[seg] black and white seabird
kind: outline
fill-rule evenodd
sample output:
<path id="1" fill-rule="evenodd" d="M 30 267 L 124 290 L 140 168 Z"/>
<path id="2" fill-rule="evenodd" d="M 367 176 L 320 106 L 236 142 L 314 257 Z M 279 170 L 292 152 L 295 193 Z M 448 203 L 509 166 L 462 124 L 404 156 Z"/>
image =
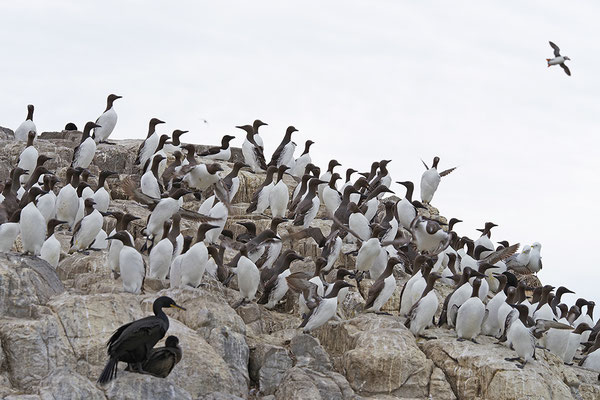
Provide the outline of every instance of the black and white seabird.
<path id="1" fill-rule="evenodd" d="M 299 131 L 293 126 L 289 126 L 286 130 L 284 137 L 279 145 L 274 152 L 271 160 L 268 165 L 270 166 L 273 165 L 277 167 L 285 165 L 291 168 L 293 165 L 293 156 L 296 145 L 291 140 L 292 133 Z"/>
<path id="2" fill-rule="evenodd" d="M 300 326 L 305 333 L 312 331 L 322 326 L 336 314 L 338 301 L 337 297 L 341 289 L 348 287 L 354 287 L 353 285 L 344 281 L 336 281 L 333 285 L 331 292 L 323 297 L 317 296 L 314 289 L 312 290 L 305 290 L 306 294 L 304 295 L 308 298 L 307 305 L 310 310 L 305 316 L 301 325 Z M 307 283 L 307 286 L 315 287 L 317 286 L 311 283 Z"/>
<path id="3" fill-rule="evenodd" d="M 183 180 L 189 187 L 199 191 L 203 191 L 218 182 L 220 179 L 218 172 L 223 171 L 222 165 L 216 163 L 210 164 L 201 164 L 193 166 L 187 166 L 182 168 L 181 173 L 185 175 Z"/>
<path id="4" fill-rule="evenodd" d="M 199 156 L 210 159 L 228 161 L 231 157 L 231 152 L 230 141 L 236 138 L 234 136 L 228 135 L 224 135 L 222 139 L 221 146 L 214 147 L 210 147 L 207 151 L 200 153 Z"/>
<path id="5" fill-rule="evenodd" d="M 384 271 L 370 288 L 368 294 L 365 306 L 365 311 L 371 311 L 377 313 L 379 313 L 384 304 L 386 303 L 393 294 L 396 288 L 396 280 L 393 273 L 394 266 L 400 262 L 400 260 L 396 258 L 391 258 L 387 261 L 387 265 Z"/>
<path id="6" fill-rule="evenodd" d="M 91 121 L 87 122 L 84 128 L 80 144 L 75 148 L 71 165 L 74 168 L 88 168 L 92 161 L 94 157 L 96 150 L 96 143 L 90 135 L 91 130 L 101 126 Z"/>
<path id="7" fill-rule="evenodd" d="M 9 219 L 4 222 L 0 224 L 0 253 L 7 252 L 11 250 L 16 239 L 20 232 L 20 218 L 21 210 L 19 209 L 12 214 Z M 1 204 L 0 208 L 2 208 Z"/>
<path id="8" fill-rule="evenodd" d="M 336 181 L 341 179 L 340 175 L 337 173 L 332 174 L 328 183 L 323 190 L 322 195 L 322 199 L 325 206 L 329 214 L 329 215 L 333 215 L 341 203 L 341 195 L 338 191 L 336 187 Z"/>
<path id="9" fill-rule="evenodd" d="M 456 319 L 456 332 L 459 339 L 465 339 L 474 341 L 475 337 L 479 335 L 485 314 L 485 306 L 479 297 L 479 290 L 482 281 L 481 278 L 476 278 L 472 284 L 472 290 L 471 297 L 462 304 L 458 309 Z"/>
<path id="10" fill-rule="evenodd" d="M 127 231 L 120 231 L 113 235 L 106 238 L 106 240 L 118 240 L 122 242 L 123 246 L 119 253 L 119 261 L 120 273 L 122 280 L 124 291 L 135 294 L 139 294 L 142 292 L 144 280 L 146 273 L 146 265 L 142 256 L 135 248 L 130 235 Z"/>
<path id="11" fill-rule="evenodd" d="M 405 322 L 405 326 L 416 336 L 423 336 L 424 330 L 433 324 L 433 320 L 439 304 L 436 294 L 433 290 L 435 282 L 437 279 L 441 278 L 441 275 L 437 273 L 430 273 L 427 278 L 427 284 L 419 300 L 413 305 L 409 311 L 408 316 Z"/>
<path id="12" fill-rule="evenodd" d="M 262 126 L 267 126 L 268 124 L 258 119 L 254 121 L 252 126 L 254 135 L 253 134 L 253 138 L 256 143 L 263 153 L 264 155 L 264 145 L 263 140 L 259 133 L 259 128 Z"/>
<path id="13" fill-rule="evenodd" d="M 268 166 L 265 179 L 253 195 L 253 196 L 248 208 L 246 209 L 246 213 L 253 213 L 262 214 L 269 206 L 269 202 L 270 192 L 274 185 L 273 180 L 273 176 L 278 170 L 278 168 L 274 166 Z"/>
<path id="14" fill-rule="evenodd" d="M 329 161 L 327 171 L 325 172 L 318 178 L 325 182 L 318 187 L 318 195 L 320 200 L 322 200 L 323 192 L 324 189 L 330 181 L 332 176 L 334 172 L 334 168 L 341 165 L 337 160 L 333 159 Z"/>
<path id="15" fill-rule="evenodd" d="M 283 218 L 285 217 L 289 200 L 289 190 L 283 179 L 283 174 L 290 168 L 283 164 L 279 166 L 277 176 L 273 186 L 269 192 L 269 205 L 273 218 Z"/>
<path id="16" fill-rule="evenodd" d="M 165 122 L 157 118 L 152 118 L 149 123 L 149 127 L 147 137 L 139 147 L 135 164 L 142 167 L 146 165 L 146 163 L 152 156 L 155 152 L 159 142 L 159 137 L 155 129 L 157 125 Z"/>
<path id="17" fill-rule="evenodd" d="M 100 172 L 98 182 L 97 188 L 95 192 L 93 197 L 95 204 L 95 208 L 102 213 L 106 213 L 110 205 L 111 196 L 107 190 L 105 186 L 106 179 L 112 176 L 118 175 L 118 173 L 111 171 L 105 170 Z"/>
<path id="18" fill-rule="evenodd" d="M 29 132 L 34 131 L 32 132 L 37 133 L 37 131 L 34 121 L 33 123 L 34 105 L 29 104 L 27 107 L 28 111 L 27 116 L 25 121 L 20 124 L 18 128 L 14 132 L 14 136 L 16 140 L 21 141 L 27 141 Z"/>
<path id="19" fill-rule="evenodd" d="M 115 227 L 108 236 L 112 236 L 120 231 L 126 232 L 129 236 L 132 243 L 134 242 L 134 238 L 128 231 L 128 227 L 131 222 L 140 218 L 128 213 L 124 213 L 119 211 L 112 211 L 108 214 L 115 217 L 117 221 Z M 109 242 L 109 249 L 107 259 L 108 264 L 116 279 L 120 274 L 120 265 L 119 260 L 120 252 L 123 247 L 123 242 L 119 240 L 113 240 Z"/>
<path id="20" fill-rule="evenodd" d="M 30 174 L 33 172 L 37 165 L 38 153 L 37 149 L 34 146 L 34 142 L 36 135 L 35 131 L 31 131 L 26 135 L 27 144 L 25 149 L 21 153 L 19 157 L 17 166 L 22 169 L 26 171 L 20 178 L 20 183 L 24 183 L 28 181 Z"/>
<path id="21" fill-rule="evenodd" d="M 103 223 L 103 216 L 98 210 L 94 208 L 95 203 L 93 198 L 89 198 L 84 201 L 84 208 L 85 216 L 74 226 L 70 252 L 87 250 L 91 246 L 102 227 Z"/>
<path id="22" fill-rule="evenodd" d="M 267 166 L 262 147 L 258 145 L 254 138 L 255 136 L 253 127 L 249 125 L 244 125 L 235 127 L 246 131 L 246 137 L 242 146 L 242 153 L 244 157 L 244 162 L 250 167 L 253 172 L 261 172 L 267 170 Z"/>
<path id="23" fill-rule="evenodd" d="M 225 176 L 222 180 L 223 187 L 228 195 L 228 201 L 231 203 L 238 191 L 240 186 L 240 179 L 238 175 L 241 169 L 249 167 L 244 163 L 239 161 L 234 163 L 233 167 L 229 174 Z"/>
<path id="24" fill-rule="evenodd" d="M 142 193 L 148 196 L 156 199 L 160 199 L 162 194 L 164 190 L 159 180 L 159 164 L 166 158 L 161 155 L 157 153 L 152 159 L 151 168 L 145 172 L 142 176 L 140 180 L 140 186 Z"/>
<path id="25" fill-rule="evenodd" d="M 46 223 L 43 216 L 36 206 L 36 200 L 39 195 L 46 194 L 40 187 L 34 187 L 27 193 L 28 199 L 27 197 L 28 204 L 21 210 L 20 219 L 20 228 L 23 250 L 25 254 L 39 255 L 43 244 L 46 238 Z"/>
<path id="26" fill-rule="evenodd" d="M 293 225 L 298 226 L 302 225 L 303 229 L 307 229 L 316 216 L 320 206 L 320 201 L 317 192 L 317 186 L 325 182 L 316 178 L 314 178 L 309 181 L 307 194 L 304 198 L 298 205 L 295 212 L 295 215 Z"/>
<path id="27" fill-rule="evenodd" d="M 61 251 L 61 245 L 55 235 L 55 228 L 60 225 L 65 223 L 64 221 L 60 221 L 55 219 L 50 219 L 47 224 L 47 238 L 44 242 L 40 251 L 40 258 L 48 262 L 52 267 L 57 268 L 60 259 Z"/>
<path id="28" fill-rule="evenodd" d="M 266 280 L 263 284 L 264 289 L 261 297 L 257 303 L 260 304 L 264 304 L 266 309 L 273 309 L 288 291 L 288 284 L 286 278 L 291 274 L 290 265 L 294 260 L 303 260 L 304 258 L 296 253 L 292 250 L 290 250 L 280 256 L 277 263 L 272 268 L 264 269 L 265 274 L 261 273 L 261 280 Z"/>
<path id="29" fill-rule="evenodd" d="M 301 178 L 305 172 L 306 166 L 312 163 L 311 157 L 309 153 L 310 146 L 315 143 L 311 140 L 306 140 L 304 150 L 300 157 L 299 157 L 294 161 L 293 166 L 290 171 L 290 174 L 298 178 Z"/>
<path id="30" fill-rule="evenodd" d="M 102 143 L 106 143 L 108 138 L 112 133 L 116 125 L 118 117 L 116 112 L 113 106 L 114 101 L 118 99 L 122 98 L 122 96 L 111 94 L 107 98 L 107 106 L 105 111 L 100 115 L 96 121 L 97 126 L 94 130 L 94 139 L 97 144 Z"/>
<path id="31" fill-rule="evenodd" d="M 547 63 L 548 63 L 548 67 L 555 65 L 560 65 L 561 67 L 568 76 L 571 76 L 571 73 L 568 67 L 566 66 L 565 61 L 570 60 L 570 58 L 565 56 L 561 56 L 560 53 L 560 48 L 555 44 L 551 41 L 549 41 L 550 46 L 553 48 L 554 52 L 554 58 L 550 59 L 546 59 Z"/>
<path id="32" fill-rule="evenodd" d="M 441 178 L 449 174 L 457 168 L 455 167 L 451 168 L 438 173 L 437 167 L 440 160 L 438 156 L 434 157 L 432 166 L 430 169 L 424 161 L 423 163 L 427 170 L 423 173 L 421 180 L 421 200 L 425 203 L 430 203 L 439 185 Z"/>

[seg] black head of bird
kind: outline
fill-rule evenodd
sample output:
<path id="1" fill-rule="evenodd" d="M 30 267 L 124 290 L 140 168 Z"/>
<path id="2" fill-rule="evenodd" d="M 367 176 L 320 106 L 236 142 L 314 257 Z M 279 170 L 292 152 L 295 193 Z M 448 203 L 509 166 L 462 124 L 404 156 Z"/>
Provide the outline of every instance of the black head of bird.
<path id="1" fill-rule="evenodd" d="M 26 120 L 32 120 L 33 118 L 34 109 L 34 105 L 31 104 L 27 106 L 28 112 Z"/>
<path id="2" fill-rule="evenodd" d="M 212 175 L 213 175 L 219 171 L 223 171 L 223 169 L 221 165 L 217 163 L 215 163 L 208 165 L 206 168 L 208 172 Z"/>
<path id="3" fill-rule="evenodd" d="M 441 159 L 437 156 L 435 156 L 433 160 L 432 168 L 438 169 L 437 168 L 438 164 L 440 160 Z"/>
<path id="4" fill-rule="evenodd" d="M 286 135 L 290 135 L 294 132 L 295 132 L 299 131 L 293 126 L 289 126 L 286 130 Z"/>
<path id="5" fill-rule="evenodd" d="M 257 131 L 259 127 L 263 126 L 267 126 L 268 124 L 258 119 L 253 122 L 253 128 L 256 132 Z"/>
<path id="6" fill-rule="evenodd" d="M 170 337 L 169 335 L 165 341 L 165 346 L 168 347 L 177 347 L 179 343 L 179 339 L 175 336 L 171 335 Z"/>

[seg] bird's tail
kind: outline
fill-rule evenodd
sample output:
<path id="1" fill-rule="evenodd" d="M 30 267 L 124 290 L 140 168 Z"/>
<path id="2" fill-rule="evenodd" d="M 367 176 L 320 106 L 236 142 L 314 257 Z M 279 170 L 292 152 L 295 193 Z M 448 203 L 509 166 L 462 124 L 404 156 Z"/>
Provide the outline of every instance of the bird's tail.
<path id="1" fill-rule="evenodd" d="M 100 384 L 104 384 L 107 383 L 113 379 L 117 376 L 117 370 L 118 360 L 116 359 L 111 358 L 106 365 L 97 382 Z"/>

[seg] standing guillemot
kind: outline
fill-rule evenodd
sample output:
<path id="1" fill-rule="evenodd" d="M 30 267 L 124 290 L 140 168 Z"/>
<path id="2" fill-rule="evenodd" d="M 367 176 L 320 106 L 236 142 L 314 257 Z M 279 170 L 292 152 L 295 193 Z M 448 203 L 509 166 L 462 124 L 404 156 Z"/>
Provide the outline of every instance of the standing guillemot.
<path id="1" fill-rule="evenodd" d="M 356 239 L 363 241 L 369 240 L 371 236 L 371 230 L 369 222 L 354 202 L 350 202 L 348 205 L 348 209 L 350 213 L 348 220 L 348 225 L 351 230 L 359 235 Z"/>
<path id="2" fill-rule="evenodd" d="M 252 199 L 247 209 L 246 208 L 246 213 L 255 213 L 262 214 L 269 206 L 269 200 L 270 192 L 274 186 L 273 181 L 273 177 L 274 173 L 279 169 L 274 166 L 268 166 L 265 179 L 261 185 L 256 191 L 253 195 Z"/>
<path id="3" fill-rule="evenodd" d="M 271 208 L 272 218 L 284 218 L 287 210 L 287 206 L 289 201 L 289 190 L 287 186 L 283 180 L 283 176 L 286 171 L 290 168 L 283 164 L 279 166 L 276 180 L 274 183 L 274 185 L 269 192 L 269 207 Z"/>
<path id="4" fill-rule="evenodd" d="M 262 121 L 258 119 L 254 121 L 252 126 L 253 130 L 253 138 L 256 143 L 263 153 L 264 155 L 264 145 L 263 140 L 259 133 L 259 128 L 262 126 L 266 126 L 269 124 L 262 122 Z"/>
<path id="5" fill-rule="evenodd" d="M 156 125 L 166 123 L 157 118 L 152 118 L 149 123 L 149 127 L 147 137 L 140 146 L 138 150 L 137 156 L 135 161 L 135 165 L 143 167 L 155 152 L 159 142 L 159 137 L 155 129 Z"/>
<path id="6" fill-rule="evenodd" d="M 46 223 L 44 218 L 36 206 L 36 197 L 46 193 L 40 188 L 34 187 L 28 192 L 27 196 L 28 204 L 21 210 L 20 219 L 20 228 L 23 250 L 25 254 L 39 255 L 43 244 L 46 238 Z"/>
<path id="7" fill-rule="evenodd" d="M 329 161 L 327 171 L 325 172 L 319 177 L 324 183 L 319 186 L 318 189 L 318 195 L 320 200 L 322 201 L 323 191 L 327 184 L 329 183 L 334 172 L 334 168 L 341 165 L 337 160 L 333 159 Z"/>
<path id="8" fill-rule="evenodd" d="M 148 359 L 148 354 L 157 342 L 164 337 L 169 327 L 169 320 L 161 308 L 177 308 L 182 310 L 186 309 L 176 304 L 170 297 L 163 296 L 155 300 L 153 304 L 153 308 L 154 316 L 146 317 L 129 323 L 122 326 L 116 330 L 107 343 L 110 360 L 105 367 L 98 380 L 98 383 L 104 384 L 115 378 L 117 374 L 117 366 L 119 361 L 131 364 L 139 372 L 143 372 L 142 363 Z"/>
<path id="9" fill-rule="evenodd" d="M 21 210 L 19 209 L 12 214 L 9 219 L 4 222 L 0 224 L 0 253 L 7 252 L 11 250 L 16 239 L 20 232 L 20 220 Z M 0 205 L 0 209 L 2 209 L 2 205 Z"/>
<path id="10" fill-rule="evenodd" d="M 84 201 L 84 207 L 85 215 L 75 226 L 73 230 L 73 235 L 71 239 L 71 248 L 69 252 L 71 253 L 75 251 L 83 251 L 91 246 L 102 227 L 103 223 L 103 216 L 98 210 L 94 208 L 95 203 L 92 198 L 89 198 Z"/>
<path id="11" fill-rule="evenodd" d="M 273 165 L 277 167 L 284 165 L 291 167 L 293 160 L 293 155 L 295 148 L 295 144 L 291 141 L 291 137 L 292 133 L 298 131 L 295 127 L 289 126 L 286 130 L 284 137 L 279 145 L 273 154 L 272 158 L 268 165 L 269 166 Z"/>
<path id="12" fill-rule="evenodd" d="M 244 163 L 239 161 L 234 163 L 233 167 L 230 173 L 223 178 L 222 181 L 223 187 L 226 191 L 228 195 L 229 202 L 232 202 L 240 187 L 240 182 L 239 173 L 242 168 L 246 168 L 249 166 Z"/>
<path id="13" fill-rule="evenodd" d="M 311 157 L 309 153 L 310 146 L 315 143 L 310 140 L 306 140 L 304 150 L 300 157 L 299 157 L 294 161 L 293 166 L 290 171 L 290 174 L 298 178 L 301 178 L 305 172 L 306 166 L 312 162 Z"/>
<path id="14" fill-rule="evenodd" d="M 246 137 L 243 143 L 242 148 L 242 153 L 244 157 L 244 162 L 250 167 L 253 172 L 261 172 L 267 170 L 267 166 L 264 155 L 263 150 L 256 142 L 254 138 L 255 137 L 253 127 L 249 125 L 244 125 L 242 126 L 236 126 L 236 128 L 244 130 L 246 133 Z"/>
<path id="15" fill-rule="evenodd" d="M 152 158 L 151 168 L 145 172 L 142 176 L 140 180 L 140 186 L 142 193 L 148 196 L 156 199 L 160 199 L 162 194 L 164 190 L 161 184 L 158 179 L 158 174 L 159 164 L 166 158 L 159 154 Z"/>
<path id="16" fill-rule="evenodd" d="M 183 181 L 189 185 L 189 187 L 199 191 L 203 191 L 218 182 L 220 179 L 218 172 L 223 170 L 222 165 L 215 163 L 211 164 L 200 164 L 192 167 L 188 166 L 182 168 L 181 173 L 184 174 Z"/>
<path id="17" fill-rule="evenodd" d="M 302 201 L 298 205 L 296 209 L 293 224 L 297 226 L 301 225 L 304 229 L 308 228 L 318 212 L 320 204 L 320 200 L 316 193 L 318 185 L 324 183 L 321 179 L 314 178 L 309 181 L 308 192 Z"/>
<path id="18" fill-rule="evenodd" d="M 79 168 L 88 168 L 92 161 L 94 157 L 96 149 L 96 144 L 94 140 L 90 135 L 92 129 L 101 126 L 91 122 L 87 122 L 84 128 L 80 143 L 74 150 L 72 162 L 70 167 Z"/>
<path id="19" fill-rule="evenodd" d="M 176 152 L 177 151 L 181 151 L 182 147 L 182 144 L 180 138 L 183 134 L 190 132 L 186 130 L 175 129 L 172 133 L 171 137 L 171 141 L 165 143 L 163 148 L 166 153 L 172 154 Z"/>
<path id="20" fill-rule="evenodd" d="M 380 310 L 393 294 L 396 288 L 396 280 L 393 273 L 394 266 L 400 262 L 400 260 L 396 258 L 391 258 L 387 260 L 387 265 L 384 271 L 370 288 L 368 292 L 368 297 L 364 309 L 368 312 L 380 313 Z"/>
<path id="21" fill-rule="evenodd" d="M 52 267 L 57 268 L 60 259 L 61 249 L 61 245 L 55 235 L 55 228 L 60 225 L 66 223 L 66 222 L 55 219 L 50 219 L 47 224 L 47 238 L 44 242 L 40 251 L 40 258 L 48 262 Z"/>
<path id="22" fill-rule="evenodd" d="M 291 274 L 290 265 L 294 260 L 303 260 L 303 257 L 292 251 L 281 255 L 281 263 L 263 271 L 269 271 L 265 276 L 261 273 L 261 280 L 263 280 L 263 285 L 264 289 L 261 297 L 257 303 L 260 304 L 264 304 L 266 309 L 273 309 L 288 291 L 288 286 L 286 278 Z M 267 279 L 265 283 L 264 278 L 268 278 Z"/>
<path id="23" fill-rule="evenodd" d="M 353 285 L 344 281 L 337 281 L 333 284 L 333 288 L 330 293 L 321 298 L 321 297 L 313 295 L 307 303 L 310 310 L 305 316 L 302 323 L 299 328 L 302 328 L 305 333 L 315 330 L 324 324 L 335 315 L 337 308 L 338 300 L 337 298 L 341 289 L 348 287 L 354 287 Z M 308 285 L 312 285 L 310 282 Z"/>
<path id="24" fill-rule="evenodd" d="M 15 139 L 19 141 L 27 141 L 29 132 L 34 131 L 32 132 L 37 133 L 37 131 L 34 121 L 33 123 L 34 106 L 30 104 L 27 107 L 28 111 L 27 116 L 25 121 L 21 123 L 17 129 L 15 130 L 14 135 Z"/>
<path id="25" fill-rule="evenodd" d="M 238 279 L 238 288 L 242 299 L 238 306 L 247 302 L 250 302 L 254 300 L 260 281 L 260 273 L 254 262 L 248 257 L 248 250 L 247 246 L 243 246 L 239 253 L 240 256 L 237 262 L 236 268 L 236 272 Z"/>
<path id="26" fill-rule="evenodd" d="M 38 157 L 38 150 L 33 146 L 36 135 L 35 131 L 30 131 L 27 135 L 27 144 L 25 149 L 21 153 L 18 159 L 17 167 L 27 171 L 21 175 L 19 182 L 22 184 L 26 182 L 29 178 L 30 174 L 35 170 Z"/>
<path id="27" fill-rule="evenodd" d="M 328 184 L 323 190 L 322 195 L 322 199 L 325 206 L 329 214 L 329 215 L 333 215 L 341 203 L 341 195 L 336 188 L 336 181 L 342 178 L 340 176 L 338 173 L 334 173 L 331 177 Z"/>
<path id="28" fill-rule="evenodd" d="M 171 227 L 171 223 L 169 220 L 164 223 L 162 239 L 154 246 L 150 252 L 148 260 L 149 268 L 148 276 L 152 278 L 164 280 L 169 273 L 169 269 L 171 264 L 174 251 L 174 242 L 169 237 L 169 232 Z"/>
<path id="29" fill-rule="evenodd" d="M 441 275 L 437 273 L 429 273 L 427 280 L 427 284 L 420 298 L 411 308 L 405 322 L 405 326 L 410 329 L 413 335 L 422 337 L 426 339 L 435 339 L 431 337 L 425 337 L 423 334 L 425 329 L 431 325 L 433 325 L 433 321 L 439 304 L 436 294 L 433 290 L 435 282 L 437 279 L 441 278 Z"/>
<path id="30" fill-rule="evenodd" d="M 217 228 L 217 226 L 210 224 L 204 223 L 199 225 L 196 235 L 195 242 L 186 253 L 181 263 L 180 272 L 180 287 L 188 286 L 195 287 L 199 286 L 202 280 L 208 260 L 208 251 L 205 243 L 206 234 L 211 230 Z"/>
<path id="31" fill-rule="evenodd" d="M 565 61 L 570 60 L 570 58 L 565 56 L 561 56 L 559 47 L 555 44 L 553 42 L 549 41 L 550 46 L 553 48 L 554 52 L 554 58 L 550 59 L 546 59 L 548 66 L 549 67 L 553 65 L 560 65 L 561 67 L 568 76 L 571 76 L 571 73 L 568 67 L 566 66 Z"/>
<path id="32" fill-rule="evenodd" d="M 127 231 L 120 231 L 113 235 L 106 238 L 106 240 L 118 240 L 122 242 L 123 246 L 119 253 L 119 261 L 120 275 L 122 279 L 123 287 L 124 291 L 136 294 L 140 294 L 143 290 L 143 285 L 146 273 L 146 264 L 140 253 L 135 248 L 130 235 Z"/>
<path id="33" fill-rule="evenodd" d="M 221 147 L 211 147 L 206 151 L 199 154 L 199 156 L 211 159 L 218 160 L 228 161 L 231 157 L 231 152 L 230 141 L 236 138 L 234 137 L 236 136 L 226 135 L 222 138 Z"/>
<path id="34" fill-rule="evenodd" d="M 123 97 L 114 94 L 110 94 L 107 98 L 107 105 L 106 109 L 98 118 L 95 123 L 98 125 L 94 130 L 94 139 L 97 144 L 103 143 L 112 144 L 107 142 L 108 137 L 111 135 L 116 125 L 118 117 L 116 112 L 113 106 L 114 101 Z"/>
<path id="35" fill-rule="evenodd" d="M 140 218 L 128 213 L 126 214 L 119 211 L 112 211 L 108 214 L 117 220 L 115 227 L 108 236 L 114 236 L 117 232 L 122 231 L 126 232 L 129 236 L 132 244 L 134 240 L 133 236 L 128 231 L 128 227 L 131 222 Z M 115 279 L 120 275 L 119 255 L 123 245 L 122 241 L 114 240 L 109 242 L 109 249 L 107 259 L 108 264 L 112 272 Z"/>
<path id="36" fill-rule="evenodd" d="M 456 319 L 456 332 L 459 341 L 467 339 L 477 343 L 474 338 L 479 335 L 485 314 L 485 306 L 479 297 L 479 290 L 482 281 L 481 278 L 476 278 L 472 284 L 472 290 L 471 297 L 462 304 L 458 309 Z M 453 308 L 457 307 L 455 304 Z"/>
<path id="37" fill-rule="evenodd" d="M 118 175 L 118 173 L 106 170 L 100 172 L 98 182 L 97 188 L 94 194 L 93 198 L 95 203 L 96 203 L 95 208 L 102 212 L 106 213 L 110 204 L 111 197 L 105 186 L 106 179 L 112 176 Z"/>
<path id="38" fill-rule="evenodd" d="M 423 160 L 423 163 L 427 170 L 423 174 L 421 180 L 421 198 L 422 202 L 426 203 L 430 203 L 439 185 L 441 178 L 449 174 L 457 168 L 455 167 L 451 168 L 443 171 L 442 172 L 438 172 L 437 168 L 440 158 L 436 156 L 433 160 L 432 168 L 429 168 Z"/>
<path id="39" fill-rule="evenodd" d="M 161 176 L 161 179 L 163 184 L 163 188 L 169 190 L 171 189 L 172 181 L 176 174 L 175 173 L 178 168 L 182 166 L 182 158 L 183 156 L 181 152 L 177 150 L 177 151 L 173 152 L 174 159 L 173 163 L 169 164 Z"/>

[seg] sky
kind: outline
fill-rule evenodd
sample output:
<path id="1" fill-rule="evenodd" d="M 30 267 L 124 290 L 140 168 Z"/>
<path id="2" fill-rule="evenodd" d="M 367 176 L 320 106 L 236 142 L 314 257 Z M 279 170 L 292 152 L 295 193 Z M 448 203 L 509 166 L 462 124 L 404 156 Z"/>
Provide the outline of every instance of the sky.
<path id="1" fill-rule="evenodd" d="M 541 242 L 544 269 L 538 274 L 544 283 L 564 285 L 578 293 L 563 299 L 572 304 L 578 296 L 600 301 L 597 286 L 600 270 L 595 254 L 599 187 L 598 124 L 600 118 L 598 52 L 600 3 L 587 2 L 529 1 L 478 2 L 386 1 L 306 1 L 296 8 L 282 1 L 101 1 L 56 1 L 0 2 L 0 34 L 2 90 L 0 98 L 0 125 L 15 129 L 25 118 L 27 104 L 36 104 L 35 121 L 39 131 L 61 130 L 71 120 L 81 127 L 89 120 L 94 121 L 104 109 L 109 92 L 124 96 L 114 104 L 120 119 L 111 138 L 145 138 L 149 119 L 155 116 L 167 122 L 158 129 L 161 134 L 177 129 L 189 130 L 184 141 L 217 145 L 224 134 L 238 135 L 232 145 L 241 146 L 244 134 L 233 127 L 260 119 L 270 124 L 260 129 L 268 155 L 277 147 L 288 124 L 300 130 L 294 134 L 298 157 L 307 138 L 315 142 L 311 149 L 313 160 L 323 168 L 332 157 L 347 167 L 366 171 L 374 160 L 393 159 L 389 167 L 395 181 L 413 180 L 417 186 L 424 168 L 421 162 L 440 156 L 440 169 L 459 167 L 443 179 L 432 202 L 445 216 L 465 220 L 454 230 L 474 238 L 486 221 L 496 222 L 491 239 L 528 244 Z M 571 78 L 558 67 L 547 68 L 545 59 L 553 56 L 548 40 L 560 45 L 562 54 L 570 57 Z M 404 196 L 404 189 L 395 183 L 391 189 Z"/>

